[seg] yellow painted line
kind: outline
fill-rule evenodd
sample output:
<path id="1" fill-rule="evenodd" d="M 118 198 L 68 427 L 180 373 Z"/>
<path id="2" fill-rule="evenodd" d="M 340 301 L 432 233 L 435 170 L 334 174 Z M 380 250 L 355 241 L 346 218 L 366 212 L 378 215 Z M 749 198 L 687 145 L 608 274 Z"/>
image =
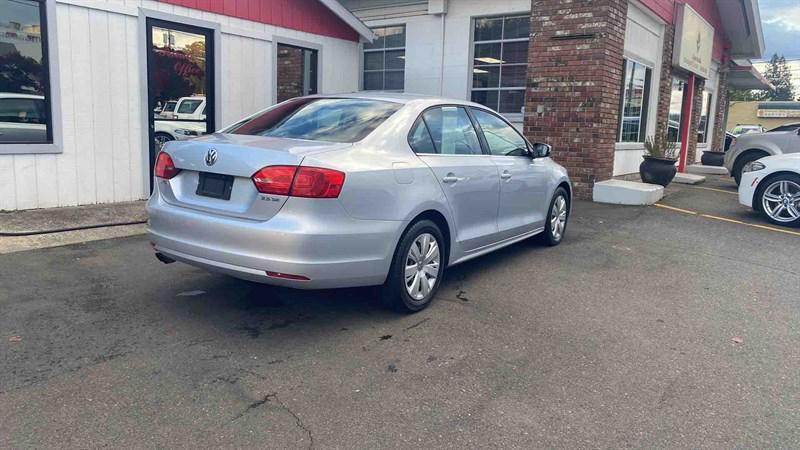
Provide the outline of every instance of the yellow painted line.
<path id="1" fill-rule="evenodd" d="M 800 232 L 793 231 L 769 226 L 757 224 L 750 223 L 728 218 L 716 216 L 706 214 L 702 214 L 699 216 L 706 218 L 732 223 L 738 224 L 761 229 L 777 232 L 783 233 L 796 236 L 800 236 Z"/>
<path id="2" fill-rule="evenodd" d="M 665 209 L 689 215 L 693 215 L 709 219 L 721 221 L 765 230 L 787 234 L 795 236 L 800 236 L 800 232 L 764 225 L 751 223 L 729 218 L 700 213 L 659 203 L 655 203 L 654 206 Z"/>
<path id="3" fill-rule="evenodd" d="M 693 215 L 697 215 L 698 213 L 693 211 L 679 208 L 663 204 L 657 203 L 653 205 L 660 208 L 661 208 L 670 210 L 686 214 Z"/>
<path id="4" fill-rule="evenodd" d="M 714 188 L 695 186 L 686 186 L 692 189 L 698 189 L 711 191 L 729 194 L 732 195 L 738 195 L 738 192 L 734 192 L 726 190 Z"/>

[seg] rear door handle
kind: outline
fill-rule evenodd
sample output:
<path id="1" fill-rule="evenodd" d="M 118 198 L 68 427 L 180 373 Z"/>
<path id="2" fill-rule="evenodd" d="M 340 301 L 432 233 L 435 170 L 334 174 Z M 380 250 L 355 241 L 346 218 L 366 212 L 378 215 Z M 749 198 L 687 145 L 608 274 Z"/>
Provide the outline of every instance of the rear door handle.
<path id="1" fill-rule="evenodd" d="M 445 183 L 455 183 L 459 181 L 462 181 L 466 178 L 462 177 L 458 177 L 452 174 L 448 174 L 448 175 L 441 179 Z"/>
<path id="2" fill-rule="evenodd" d="M 509 172 L 505 171 L 507 172 L 503 172 L 500 176 L 500 178 L 504 180 L 507 180 L 513 177 L 512 176 Z"/>

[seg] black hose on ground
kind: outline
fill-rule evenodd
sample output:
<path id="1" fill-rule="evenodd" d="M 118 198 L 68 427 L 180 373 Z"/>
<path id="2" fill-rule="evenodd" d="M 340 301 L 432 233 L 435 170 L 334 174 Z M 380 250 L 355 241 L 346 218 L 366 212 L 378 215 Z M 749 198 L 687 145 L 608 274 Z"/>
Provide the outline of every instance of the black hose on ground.
<path id="1" fill-rule="evenodd" d="M 99 228 L 113 227 L 122 226 L 143 224 L 147 223 L 147 220 L 142 220 L 138 221 L 119 222 L 100 224 L 95 224 L 71 227 L 44 230 L 30 231 L 6 232 L 0 231 L 0 236 L 7 237 L 19 237 L 39 235 L 59 233 L 64 232 L 75 231 Z"/>

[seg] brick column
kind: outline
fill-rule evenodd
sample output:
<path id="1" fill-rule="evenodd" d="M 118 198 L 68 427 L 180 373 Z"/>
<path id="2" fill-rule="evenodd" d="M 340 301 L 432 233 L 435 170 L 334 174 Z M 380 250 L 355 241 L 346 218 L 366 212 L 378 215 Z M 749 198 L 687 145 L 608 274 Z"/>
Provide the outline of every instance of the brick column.
<path id="1" fill-rule="evenodd" d="M 613 173 L 614 149 L 619 121 L 619 108 L 627 7 L 627 0 L 532 0 L 531 15 L 531 39 L 529 49 L 527 90 L 525 105 L 524 132 L 531 141 L 550 143 L 553 147 L 553 158 L 567 168 L 578 198 L 591 199 L 594 182 L 610 179 Z"/>
<path id="2" fill-rule="evenodd" d="M 665 28 L 663 43 L 658 96 L 656 130 L 656 135 L 660 135 L 665 132 L 668 122 L 672 84 L 673 54 L 674 34 L 675 30 L 673 25 L 667 24 Z"/>
<path id="3" fill-rule="evenodd" d="M 728 94 L 728 81 L 729 63 L 725 63 L 720 66 L 718 74 L 718 87 L 714 94 L 716 98 L 715 102 L 714 127 L 711 133 L 713 147 L 710 150 L 724 151 L 724 145 L 727 116 L 727 112 L 729 107 Z"/>
<path id="4" fill-rule="evenodd" d="M 687 165 L 691 165 L 696 163 L 697 149 L 697 139 L 698 125 L 700 118 L 702 106 L 702 95 L 704 90 L 705 82 L 706 81 L 699 78 L 695 78 L 696 82 L 695 82 L 693 99 L 692 112 L 691 118 L 689 124 L 689 141 L 687 149 Z"/>

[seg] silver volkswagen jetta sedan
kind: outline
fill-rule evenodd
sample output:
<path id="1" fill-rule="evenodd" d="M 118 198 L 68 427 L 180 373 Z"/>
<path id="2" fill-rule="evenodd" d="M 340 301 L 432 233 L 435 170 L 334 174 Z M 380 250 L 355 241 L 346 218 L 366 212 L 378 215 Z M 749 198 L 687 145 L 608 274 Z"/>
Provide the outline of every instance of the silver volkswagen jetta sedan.
<path id="1" fill-rule="evenodd" d="M 382 285 L 382 300 L 400 311 L 420 311 L 433 300 L 446 268 L 535 235 L 547 245 L 557 245 L 564 237 L 571 206 L 571 187 L 566 170 L 549 158 L 550 146 L 530 143 L 499 115 L 481 105 L 464 101 L 400 94 L 357 94 L 294 98 L 253 115 L 217 133 L 194 140 L 168 142 L 156 159 L 154 191 L 147 205 L 149 216 L 148 234 L 159 260 L 166 263 L 177 261 L 257 282 L 308 289 Z"/>

